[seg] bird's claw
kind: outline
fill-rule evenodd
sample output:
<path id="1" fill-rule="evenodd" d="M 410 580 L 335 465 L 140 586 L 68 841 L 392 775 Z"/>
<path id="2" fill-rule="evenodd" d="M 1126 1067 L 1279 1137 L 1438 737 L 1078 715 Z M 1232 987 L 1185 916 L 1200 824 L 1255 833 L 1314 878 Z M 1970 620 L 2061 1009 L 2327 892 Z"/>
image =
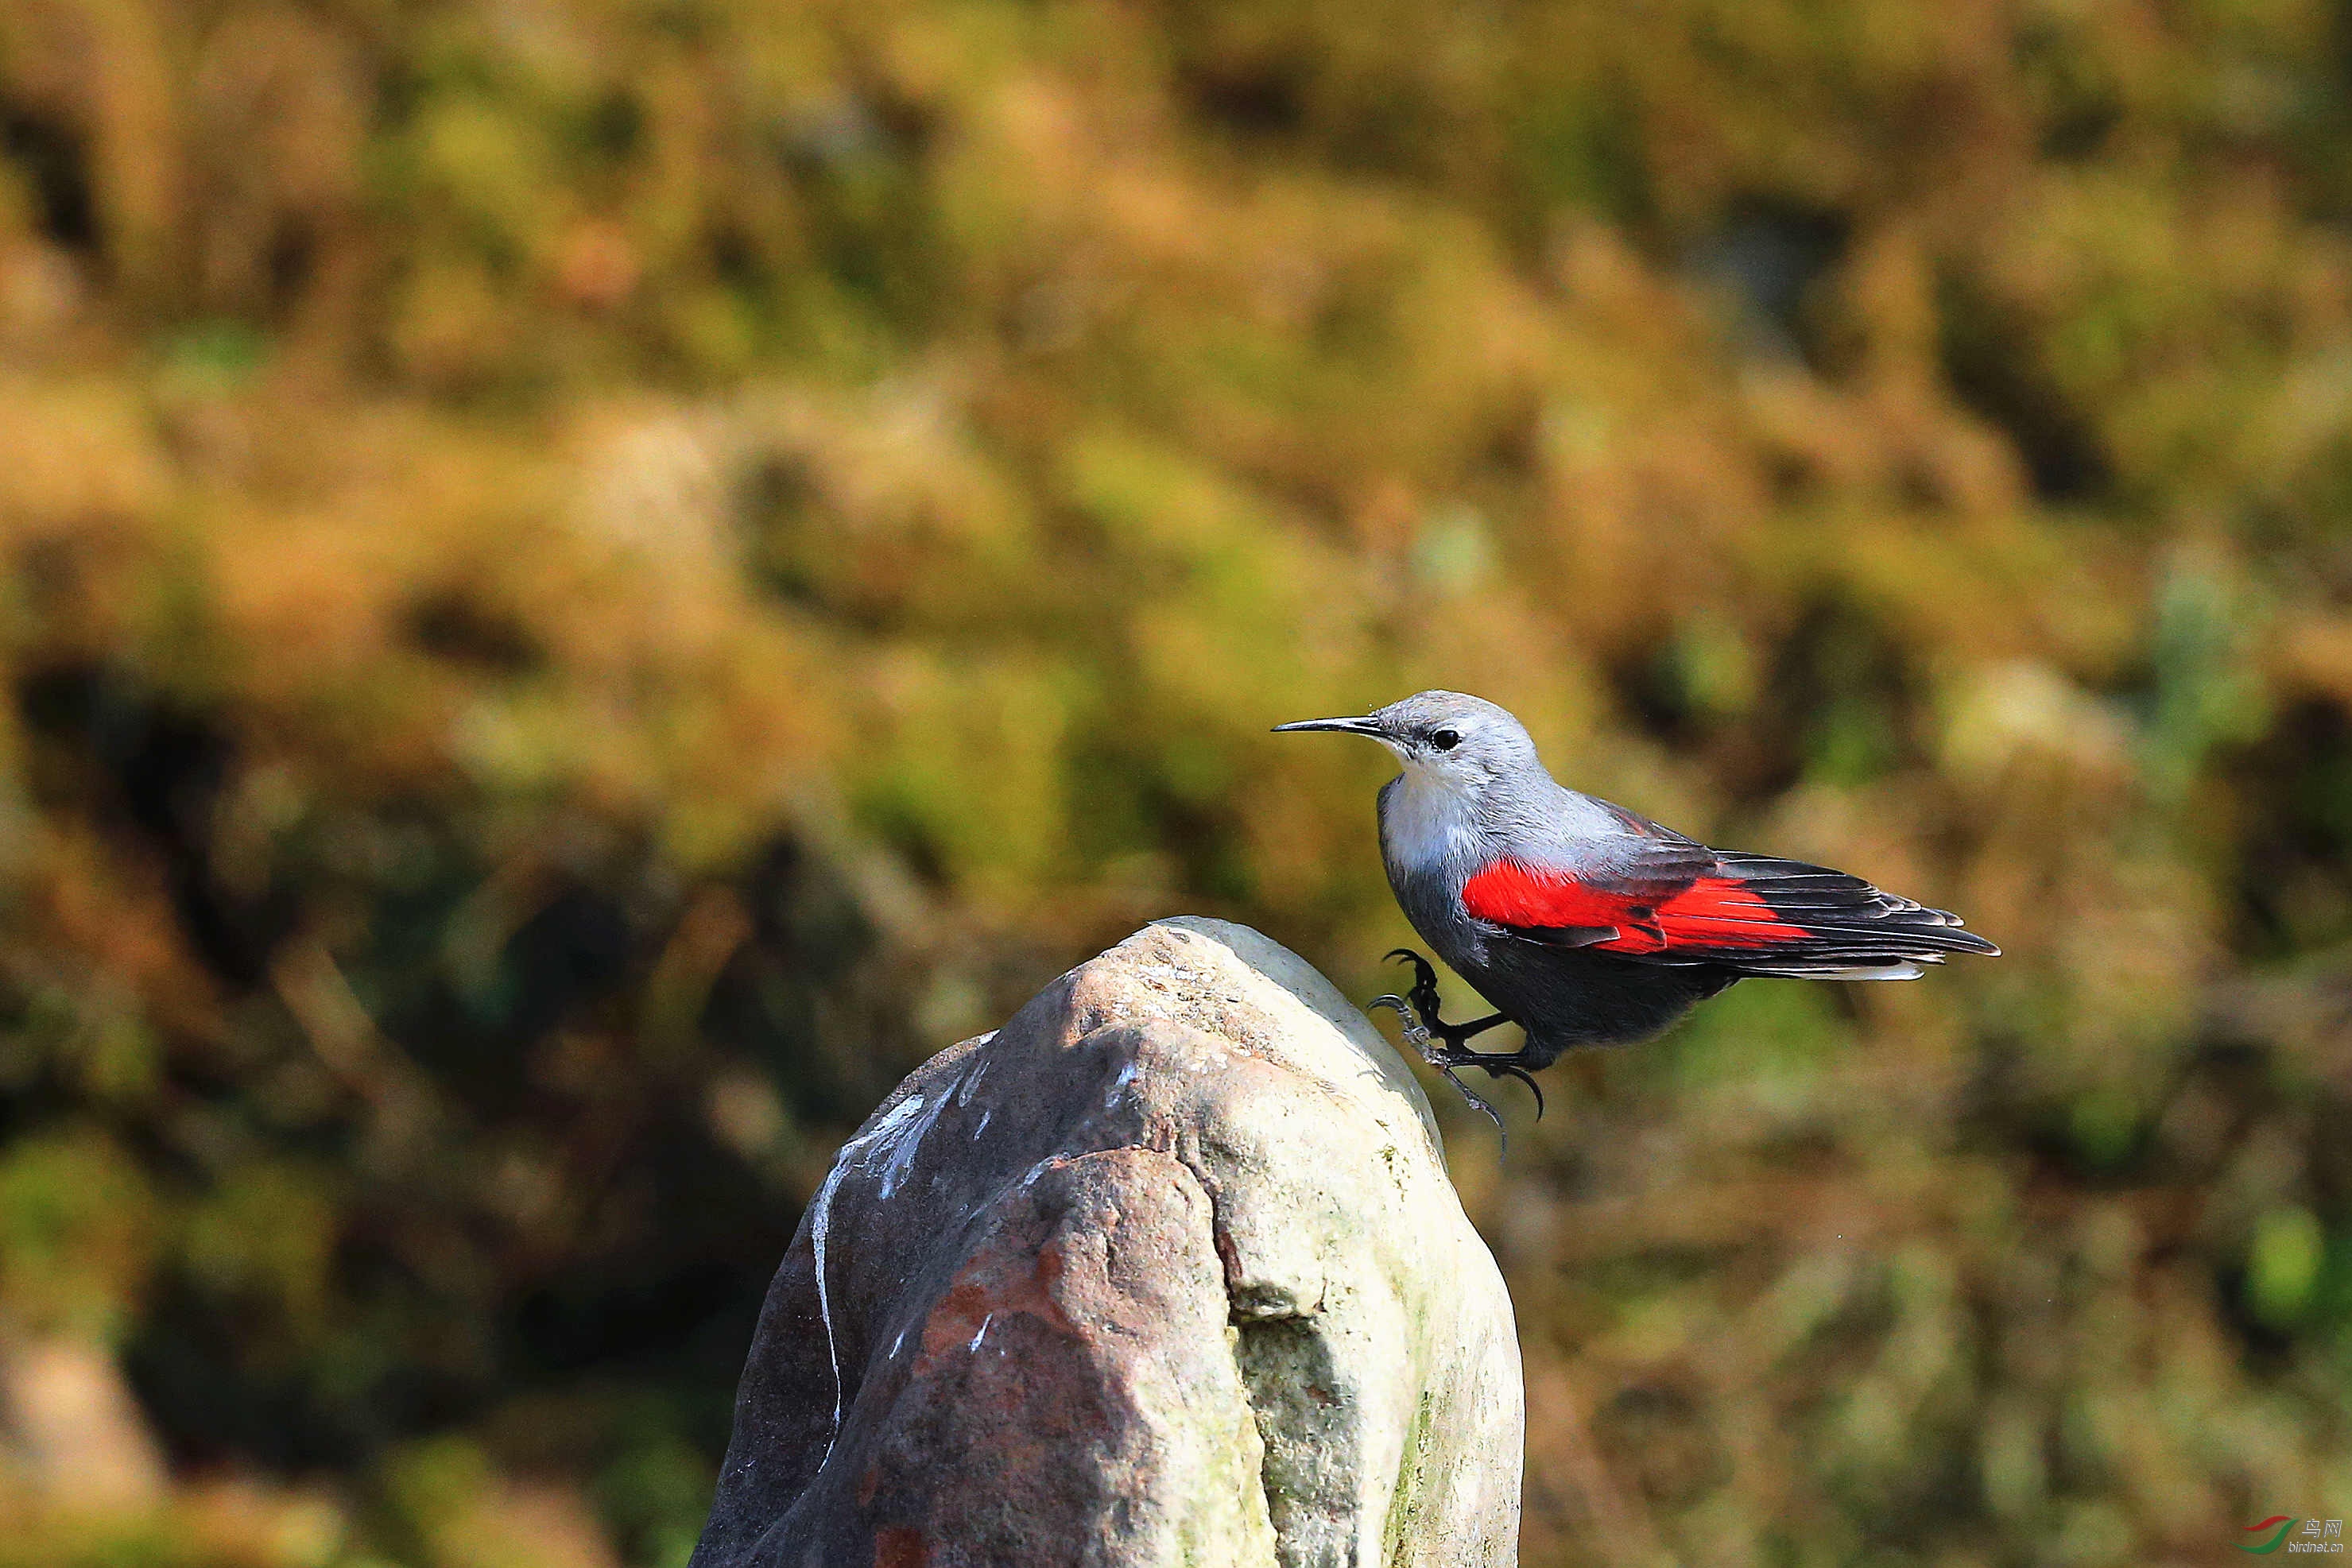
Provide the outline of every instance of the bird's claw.
<path id="1" fill-rule="evenodd" d="M 1472 1108 L 1487 1117 L 1496 1126 L 1503 1154 L 1507 1155 L 1507 1127 L 1496 1107 L 1473 1091 L 1460 1079 L 1452 1067 L 1438 1060 L 1433 1052 L 1424 1047 L 1424 1058 L 1452 1083 Z"/>
<path id="2" fill-rule="evenodd" d="M 1425 1026 L 1434 1027 L 1441 1007 L 1435 970 L 1425 957 L 1412 949 L 1398 948 L 1386 955 L 1384 961 L 1402 960 L 1412 965 L 1416 978 L 1406 995 L 1415 1013 Z"/>
<path id="3" fill-rule="evenodd" d="M 1526 1069 L 1512 1061 L 1488 1060 L 1481 1053 L 1461 1048 L 1433 1049 L 1423 1044 L 1423 1058 L 1446 1075 L 1472 1102 L 1492 1116 L 1493 1109 L 1462 1085 L 1454 1071 L 1459 1068 L 1483 1069 L 1491 1078 L 1511 1077 L 1527 1085 L 1536 1102 L 1538 1120 L 1541 1119 L 1547 1107 L 1541 1087 Z"/>
<path id="4" fill-rule="evenodd" d="M 1399 947 L 1385 954 L 1383 961 L 1396 961 L 1402 959 L 1414 966 L 1418 985 L 1434 986 L 1436 977 L 1433 968 L 1426 958 L 1415 950 Z"/>
<path id="5" fill-rule="evenodd" d="M 1366 1011 L 1385 1007 L 1396 1012 L 1401 1019 L 1402 1038 L 1426 1056 L 1430 1049 L 1431 1034 L 1427 1028 L 1422 1024 L 1405 999 L 1392 994 L 1384 994 L 1366 1003 Z"/>
<path id="6" fill-rule="evenodd" d="M 1455 1069 L 1462 1067 L 1482 1067 L 1491 1077 L 1512 1076 L 1527 1085 L 1535 1097 L 1539 1120 L 1545 1108 L 1543 1093 L 1529 1073 L 1513 1062 L 1486 1060 L 1486 1054 L 1472 1051 L 1443 1032 L 1435 972 L 1426 958 L 1412 949 L 1398 948 L 1387 954 L 1385 961 L 1403 960 L 1414 966 L 1415 981 L 1405 995 L 1384 994 L 1366 1003 L 1366 1011 L 1386 1007 L 1399 1014 L 1403 1040 L 1415 1049 L 1429 1065 L 1443 1074 L 1475 1109 L 1496 1124 L 1507 1153 L 1507 1131 L 1497 1109 L 1463 1082 Z"/>
<path id="7" fill-rule="evenodd" d="M 1537 1118 L 1539 1122 L 1545 1114 L 1546 1103 L 1542 1090 L 1533 1076 L 1526 1069 L 1511 1064 L 1495 1064 L 1486 1068 L 1491 1075 L 1507 1074 L 1528 1087 L 1537 1105 Z"/>

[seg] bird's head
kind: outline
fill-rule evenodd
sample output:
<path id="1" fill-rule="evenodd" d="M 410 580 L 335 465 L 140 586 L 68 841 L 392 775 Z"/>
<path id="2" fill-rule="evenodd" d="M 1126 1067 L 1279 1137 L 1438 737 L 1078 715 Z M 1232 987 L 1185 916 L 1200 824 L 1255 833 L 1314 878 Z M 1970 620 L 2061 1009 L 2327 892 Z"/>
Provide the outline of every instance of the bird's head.
<path id="1" fill-rule="evenodd" d="M 1474 798 L 1496 779 L 1539 766 L 1533 742 L 1517 717 L 1496 705 L 1465 694 L 1433 690 L 1415 694 L 1363 716 L 1298 721 L 1275 727 L 1276 731 L 1327 731 L 1360 735 L 1378 741 L 1392 751 L 1415 779 Z"/>

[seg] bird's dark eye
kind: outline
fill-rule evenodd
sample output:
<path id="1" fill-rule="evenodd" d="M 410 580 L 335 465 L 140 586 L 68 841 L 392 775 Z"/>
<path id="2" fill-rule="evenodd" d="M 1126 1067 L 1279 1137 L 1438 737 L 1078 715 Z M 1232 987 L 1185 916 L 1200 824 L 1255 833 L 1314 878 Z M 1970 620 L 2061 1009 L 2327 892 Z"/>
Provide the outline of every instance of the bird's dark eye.
<path id="1" fill-rule="evenodd" d="M 1439 751 L 1450 751 L 1460 743 L 1461 737 L 1457 731 L 1450 728 L 1441 728 L 1432 733 L 1429 743 Z"/>

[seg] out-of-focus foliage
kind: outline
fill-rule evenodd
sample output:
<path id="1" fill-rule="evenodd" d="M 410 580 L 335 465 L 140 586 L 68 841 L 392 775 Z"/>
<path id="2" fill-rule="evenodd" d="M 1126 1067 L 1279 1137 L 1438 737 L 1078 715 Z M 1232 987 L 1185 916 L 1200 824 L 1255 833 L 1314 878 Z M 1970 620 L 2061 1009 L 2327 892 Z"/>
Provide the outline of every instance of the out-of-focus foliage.
<path id="1" fill-rule="evenodd" d="M 698 1527 L 759 1292 L 837 1139 L 903 1070 L 1150 915 L 1198 909 L 1256 923 L 1366 995 L 1403 930 L 1376 866 L 1372 747 L 1265 727 L 1446 684 L 1517 707 L 1565 779 L 1717 840 L 1836 862 L 1966 914 L 2010 951 L 1904 988 L 1747 984 L 1659 1045 L 1571 1063 L 1506 1163 L 1466 1121 L 1456 1172 L 1512 1275 L 1531 1375 L 1527 1562 L 1986 1564 L 2208 1562 L 2252 1518 L 2352 1511 L 2352 21 L 2315 0 L 1747 0 L 957 5 L 950 0 L 6 0 L 0 39 L 0 1564 L 676 1564 Z"/>

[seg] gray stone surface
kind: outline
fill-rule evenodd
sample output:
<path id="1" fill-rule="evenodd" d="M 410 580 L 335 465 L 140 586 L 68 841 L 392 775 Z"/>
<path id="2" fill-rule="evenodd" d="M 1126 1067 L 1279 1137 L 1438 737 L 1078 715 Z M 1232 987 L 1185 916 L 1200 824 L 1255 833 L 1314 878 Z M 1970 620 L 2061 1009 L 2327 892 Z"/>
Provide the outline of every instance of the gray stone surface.
<path id="1" fill-rule="evenodd" d="M 1523 1430 L 1519 1366 L 1509 1302 L 1493 1261 L 1461 1210 L 1421 1088 L 1371 1024 L 1303 960 L 1246 927 L 1192 917 L 1156 924 L 1052 984 L 996 1033 L 950 1048 L 908 1077 L 842 1151 L 772 1285 L 739 1396 L 735 1432 L 694 1568 L 950 1568 L 968 1564 L 1409 1565 L 1468 1568 L 1515 1563 Z"/>

